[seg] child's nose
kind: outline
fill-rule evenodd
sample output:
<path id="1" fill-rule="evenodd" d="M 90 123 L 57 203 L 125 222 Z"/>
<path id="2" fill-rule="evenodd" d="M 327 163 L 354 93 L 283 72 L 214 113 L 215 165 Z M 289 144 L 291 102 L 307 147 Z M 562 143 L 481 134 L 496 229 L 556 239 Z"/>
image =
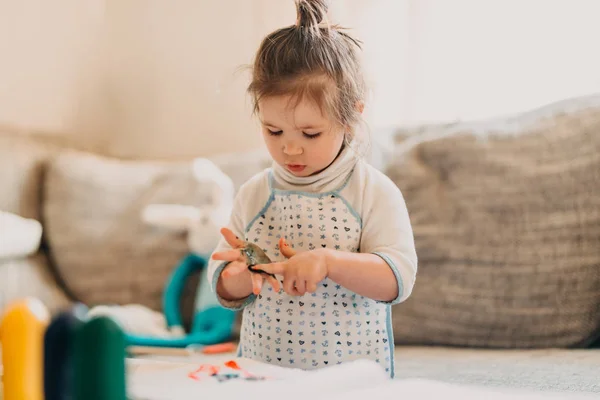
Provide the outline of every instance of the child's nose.
<path id="1" fill-rule="evenodd" d="M 285 153 L 285 154 L 290 156 L 299 155 L 303 153 L 303 150 L 301 146 L 299 146 L 292 142 L 284 144 L 283 152 Z"/>

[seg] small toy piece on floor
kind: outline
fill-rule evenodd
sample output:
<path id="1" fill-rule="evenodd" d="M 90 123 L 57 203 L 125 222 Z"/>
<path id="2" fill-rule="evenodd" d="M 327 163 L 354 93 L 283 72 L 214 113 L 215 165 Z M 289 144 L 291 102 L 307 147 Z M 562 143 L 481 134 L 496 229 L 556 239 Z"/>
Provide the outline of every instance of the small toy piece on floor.
<path id="1" fill-rule="evenodd" d="M 147 346 L 129 346 L 127 350 L 129 355 L 134 356 L 161 356 L 184 357 L 199 354 L 209 355 L 230 353 L 234 353 L 237 349 L 237 345 L 231 342 L 212 345 L 191 345 L 184 348 Z"/>

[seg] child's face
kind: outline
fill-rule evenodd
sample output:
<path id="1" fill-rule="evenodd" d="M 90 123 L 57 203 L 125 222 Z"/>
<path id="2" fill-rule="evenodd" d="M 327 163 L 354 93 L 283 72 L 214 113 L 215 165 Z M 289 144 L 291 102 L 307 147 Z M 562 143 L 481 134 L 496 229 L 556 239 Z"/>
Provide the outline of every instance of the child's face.
<path id="1" fill-rule="evenodd" d="M 344 132 L 343 128 L 323 114 L 317 104 L 307 99 L 303 99 L 296 107 L 290 106 L 296 103 L 290 101 L 290 96 L 275 96 L 263 99 L 259 103 L 259 116 L 266 145 L 274 161 L 298 177 L 310 176 L 321 171 L 332 163 L 340 151 L 344 138 Z"/>

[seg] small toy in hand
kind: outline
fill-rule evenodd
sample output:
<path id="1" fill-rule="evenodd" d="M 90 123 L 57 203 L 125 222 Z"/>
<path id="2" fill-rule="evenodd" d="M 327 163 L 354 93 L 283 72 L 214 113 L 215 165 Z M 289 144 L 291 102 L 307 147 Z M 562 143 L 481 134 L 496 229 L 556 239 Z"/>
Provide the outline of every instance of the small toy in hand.
<path id="1" fill-rule="evenodd" d="M 259 273 L 271 276 L 275 279 L 275 275 L 261 270 L 256 268 L 256 265 L 267 264 L 272 262 L 266 254 L 261 248 L 254 244 L 250 243 L 246 243 L 246 245 L 240 249 L 242 254 L 245 258 L 249 270 L 255 273 Z"/>

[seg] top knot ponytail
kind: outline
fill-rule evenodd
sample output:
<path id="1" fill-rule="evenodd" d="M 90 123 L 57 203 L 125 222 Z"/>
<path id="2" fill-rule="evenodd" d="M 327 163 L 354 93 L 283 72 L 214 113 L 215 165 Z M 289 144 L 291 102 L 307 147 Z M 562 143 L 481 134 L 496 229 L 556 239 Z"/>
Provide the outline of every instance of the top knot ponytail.
<path id="1" fill-rule="evenodd" d="M 319 30 L 319 26 L 322 22 L 326 22 L 326 16 L 328 9 L 328 0 L 295 0 L 297 11 L 297 16 L 296 27 L 305 28 L 312 30 Z"/>

